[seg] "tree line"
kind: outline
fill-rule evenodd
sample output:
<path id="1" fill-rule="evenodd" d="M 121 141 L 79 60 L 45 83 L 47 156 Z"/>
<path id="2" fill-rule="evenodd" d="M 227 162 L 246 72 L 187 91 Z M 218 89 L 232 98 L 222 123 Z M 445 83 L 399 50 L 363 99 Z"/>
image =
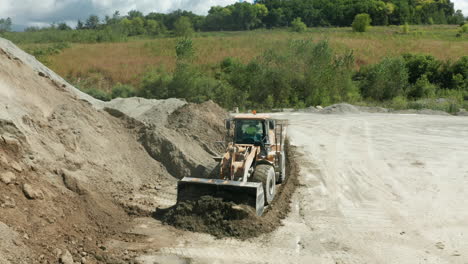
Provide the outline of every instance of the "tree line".
<path id="1" fill-rule="evenodd" d="M 156 35 L 163 34 L 169 31 L 180 34 L 179 30 L 187 27 L 194 31 L 247 30 L 262 28 L 290 27 L 296 19 L 300 19 L 307 27 L 318 26 L 350 26 L 357 14 L 369 14 L 373 25 L 433 24 L 464 24 L 465 18 L 461 10 L 454 11 L 454 4 L 449 0 L 433 0 L 429 1 L 421 0 L 258 0 L 253 3 L 241 2 L 225 6 L 212 6 L 206 16 L 197 15 L 189 11 L 177 10 L 167 14 L 152 12 L 145 16 L 141 11 L 133 10 L 122 16 L 117 10 L 113 15 L 102 18 L 92 14 L 84 21 L 78 21 L 75 30 L 92 30 L 111 31 L 120 35 L 130 36 L 143 35 Z M 63 22 L 53 24 L 47 28 L 31 27 L 25 29 L 29 32 L 51 30 L 73 30 L 70 26 Z M 8 19 L 0 19 L 0 31 L 10 31 L 12 20 Z"/>

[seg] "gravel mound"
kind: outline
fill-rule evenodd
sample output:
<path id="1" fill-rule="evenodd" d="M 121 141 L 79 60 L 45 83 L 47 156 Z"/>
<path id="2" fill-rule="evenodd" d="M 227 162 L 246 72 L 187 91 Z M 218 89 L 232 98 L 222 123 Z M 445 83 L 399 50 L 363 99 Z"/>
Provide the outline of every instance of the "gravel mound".
<path id="1" fill-rule="evenodd" d="M 156 207 L 166 206 L 175 195 L 176 178 L 205 172 L 207 168 L 200 164 L 209 164 L 216 151 L 213 141 L 222 140 L 223 117 L 226 113 L 212 102 L 199 106 L 178 99 L 158 100 L 149 100 L 138 98 L 118 99 L 105 103 L 80 92 L 32 57 L 22 51 L 6 40 L 0 39 L 0 233 L 3 239 L 0 243 L 0 263 L 56 263 L 63 256 L 76 262 L 99 263 L 118 263 L 121 253 L 107 251 L 104 243 L 110 238 L 119 239 L 131 221 L 129 214 L 150 215 Z"/>
<path id="2" fill-rule="evenodd" d="M 226 111 L 211 101 L 200 104 L 189 104 L 184 101 L 176 99 L 160 100 L 150 100 L 139 98 L 129 98 L 127 99 L 119 99 L 111 101 L 106 107 L 114 109 L 143 123 L 145 128 L 141 130 L 140 141 L 148 153 L 156 160 L 162 163 L 169 173 L 176 178 L 180 179 L 187 176 L 197 176 L 202 177 L 208 175 L 215 162 L 213 158 L 223 151 L 223 145 L 215 142 L 223 140 L 224 133 L 223 120 L 228 116 Z"/>
<path id="3" fill-rule="evenodd" d="M 172 114 L 176 110 L 181 107 L 188 103 L 184 101 L 179 99 L 172 99 L 162 100 L 139 98 L 118 98 L 106 103 L 105 102 L 105 107 L 119 110 L 120 111 L 128 116 L 147 124 L 155 125 L 160 126 L 166 124 L 168 116 Z"/>

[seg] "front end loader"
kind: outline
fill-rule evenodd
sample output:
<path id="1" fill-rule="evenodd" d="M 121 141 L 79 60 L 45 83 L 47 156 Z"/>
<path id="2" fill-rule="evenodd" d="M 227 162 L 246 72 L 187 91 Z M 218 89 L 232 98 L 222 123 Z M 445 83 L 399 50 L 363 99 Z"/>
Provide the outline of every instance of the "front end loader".
<path id="1" fill-rule="evenodd" d="M 269 115 L 243 114 L 226 120 L 227 139 L 226 146 L 226 151 L 222 157 L 214 158 L 219 164 L 210 178 L 186 177 L 178 182 L 177 202 L 189 200 L 196 200 L 205 195 L 221 198 L 226 201 L 247 205 L 253 208 L 259 217 L 263 214 L 265 206 L 273 201 L 276 191 L 276 184 L 284 182 L 286 178 L 286 154 L 284 147 L 285 135 L 286 131 L 284 122 L 272 119 Z"/>

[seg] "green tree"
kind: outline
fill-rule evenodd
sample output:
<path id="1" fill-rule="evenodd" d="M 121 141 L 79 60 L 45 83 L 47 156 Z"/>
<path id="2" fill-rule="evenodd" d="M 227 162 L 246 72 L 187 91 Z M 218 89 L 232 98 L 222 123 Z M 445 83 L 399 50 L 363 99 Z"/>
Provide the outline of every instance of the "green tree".
<path id="1" fill-rule="evenodd" d="M 188 17 L 182 16 L 175 22 L 174 27 L 174 32 L 176 36 L 179 36 L 188 37 L 192 35 L 194 31 L 192 23 Z"/>
<path id="2" fill-rule="evenodd" d="M 72 28 L 65 23 L 63 22 L 61 24 L 60 22 L 57 26 L 57 29 L 60 30 L 71 30 Z"/>
<path id="3" fill-rule="evenodd" d="M 4 32 L 8 32 L 11 31 L 12 23 L 11 17 L 10 19 L 9 17 L 5 19 L 0 19 L 0 33 Z"/>
<path id="4" fill-rule="evenodd" d="M 386 58 L 379 63 L 370 67 L 363 69 L 362 72 L 365 77 L 361 84 L 361 92 L 364 97 L 382 101 L 385 100 L 390 100 L 400 95 L 404 95 L 408 86 L 408 71 L 404 59 L 399 57 L 395 58 Z"/>
<path id="5" fill-rule="evenodd" d="M 437 86 L 431 83 L 428 79 L 426 75 L 422 75 L 409 90 L 408 95 L 409 97 L 417 99 L 418 98 L 425 98 L 434 96 L 437 88 Z"/>
<path id="6" fill-rule="evenodd" d="M 119 22 L 121 23 L 119 23 L 122 28 L 124 32 L 127 36 L 132 34 L 132 24 L 131 20 L 130 20 L 126 18 L 123 19 Z"/>
<path id="7" fill-rule="evenodd" d="M 301 18 L 299 17 L 295 19 L 294 19 L 291 24 L 292 28 L 293 31 L 298 32 L 302 32 L 306 31 L 307 27 L 305 23 L 303 23 Z"/>
<path id="8" fill-rule="evenodd" d="M 84 25 L 82 21 L 80 20 L 78 20 L 76 28 L 77 30 L 81 30 L 84 29 Z"/>
<path id="9" fill-rule="evenodd" d="M 131 20 L 131 26 L 130 35 L 141 35 L 145 33 L 145 23 L 142 17 L 137 17 Z"/>
<path id="10" fill-rule="evenodd" d="M 88 19 L 87 19 L 85 24 L 85 28 L 90 29 L 97 29 L 100 21 L 98 16 L 94 15 L 90 15 Z"/>
<path id="11" fill-rule="evenodd" d="M 370 26 L 370 25 L 372 21 L 369 15 L 369 14 L 362 13 L 364 14 L 357 14 L 352 24 L 352 27 L 355 32 L 366 32 Z"/>
<path id="12" fill-rule="evenodd" d="M 131 20 L 132 20 L 136 18 L 142 18 L 144 17 L 142 12 L 135 10 L 131 10 L 130 12 L 129 10 L 127 17 Z"/>
<path id="13" fill-rule="evenodd" d="M 156 35 L 160 34 L 162 30 L 160 25 L 157 21 L 153 20 L 147 20 L 146 23 L 146 32 L 150 35 Z"/>

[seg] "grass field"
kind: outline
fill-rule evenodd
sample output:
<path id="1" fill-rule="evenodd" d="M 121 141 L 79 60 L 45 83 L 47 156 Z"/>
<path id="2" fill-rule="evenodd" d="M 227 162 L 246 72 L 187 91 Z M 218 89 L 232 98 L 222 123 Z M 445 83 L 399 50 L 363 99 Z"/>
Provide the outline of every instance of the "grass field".
<path id="1" fill-rule="evenodd" d="M 468 36 L 456 37 L 458 26 L 442 26 L 411 26 L 410 34 L 402 34 L 401 28 L 397 26 L 381 27 L 374 27 L 367 33 L 353 33 L 350 28 L 312 28 L 304 33 L 296 33 L 285 30 L 262 30 L 242 32 L 226 32 L 198 33 L 193 38 L 196 54 L 195 62 L 207 71 L 226 57 L 235 57 L 246 62 L 270 48 L 279 49 L 285 48 L 291 39 L 309 39 L 315 41 L 328 39 L 331 45 L 340 53 L 350 49 L 354 51 L 356 59 L 356 68 L 365 65 L 375 63 L 388 56 L 397 56 L 404 53 L 418 53 L 429 54 L 443 60 L 455 59 L 468 55 Z M 127 42 L 92 44 L 73 44 L 58 54 L 52 55 L 47 58 L 48 66 L 62 76 L 68 79 L 80 80 L 84 78 L 92 79 L 98 88 L 107 90 L 115 83 L 138 85 L 141 75 L 150 68 L 162 67 L 169 71 L 175 68 L 175 45 L 178 39 L 172 38 L 157 38 L 155 39 L 133 39 Z M 33 44 L 23 46 L 23 48 L 34 48 Z"/>

